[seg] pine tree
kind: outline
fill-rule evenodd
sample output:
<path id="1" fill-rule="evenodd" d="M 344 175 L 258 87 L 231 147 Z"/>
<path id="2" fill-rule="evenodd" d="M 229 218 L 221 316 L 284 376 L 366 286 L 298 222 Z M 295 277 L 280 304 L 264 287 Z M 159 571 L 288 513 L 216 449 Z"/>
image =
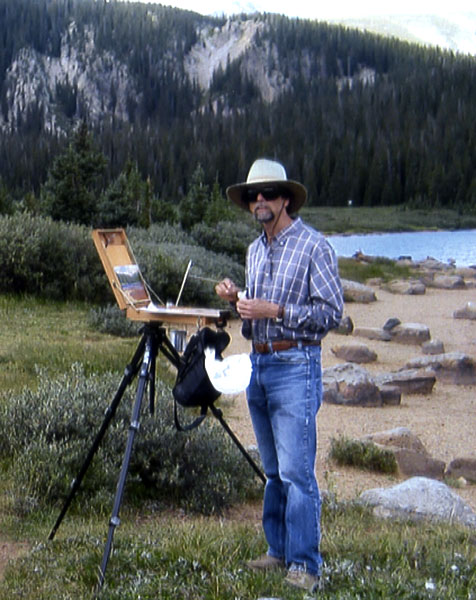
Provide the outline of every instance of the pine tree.
<path id="1" fill-rule="evenodd" d="M 42 211 L 54 219 L 89 225 L 94 223 L 97 210 L 97 202 L 102 186 L 102 179 L 106 166 L 106 160 L 103 154 L 95 149 L 91 135 L 88 131 L 86 123 L 83 121 L 75 133 L 72 141 L 64 152 L 56 158 L 48 175 L 47 181 L 42 191 Z"/>

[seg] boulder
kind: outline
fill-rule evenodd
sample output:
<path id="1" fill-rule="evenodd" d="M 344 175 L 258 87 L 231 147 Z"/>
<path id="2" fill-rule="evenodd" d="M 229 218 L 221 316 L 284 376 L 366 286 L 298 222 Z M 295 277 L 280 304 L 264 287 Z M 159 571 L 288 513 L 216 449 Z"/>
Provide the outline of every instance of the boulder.
<path id="1" fill-rule="evenodd" d="M 397 386 L 387 385 L 378 385 L 383 405 L 392 406 L 397 406 L 401 404 L 401 398 L 402 394 L 400 390 Z"/>
<path id="2" fill-rule="evenodd" d="M 390 331 L 396 326 L 401 324 L 401 322 L 398 318 L 394 317 L 388 319 L 387 320 L 383 326 L 384 331 Z"/>
<path id="3" fill-rule="evenodd" d="M 435 288 L 450 290 L 465 289 L 465 283 L 464 278 L 460 275 L 439 274 L 434 276 L 431 286 Z"/>
<path id="4" fill-rule="evenodd" d="M 351 335 L 354 329 L 354 325 L 352 320 L 350 316 L 345 316 L 341 321 L 338 327 L 335 331 L 337 334 L 344 335 Z"/>
<path id="5" fill-rule="evenodd" d="M 373 289 L 360 283 L 349 280 L 341 279 L 343 289 L 344 301 L 346 302 L 369 303 L 373 302 L 377 300 L 375 293 Z"/>
<path id="6" fill-rule="evenodd" d="M 394 372 L 382 373 L 375 376 L 375 381 L 378 386 L 390 386 L 397 387 L 401 393 L 409 395 L 416 394 L 421 394 L 428 395 L 432 393 L 436 380 L 435 374 L 431 371 L 420 369 L 407 369 Z"/>
<path id="7" fill-rule="evenodd" d="M 323 401 L 335 404 L 354 405 L 370 407 L 382 406 L 382 398 L 378 387 L 371 376 L 364 368 L 351 363 L 346 363 L 323 369 Z"/>
<path id="8" fill-rule="evenodd" d="M 472 302 L 468 302 L 463 308 L 457 310 L 453 312 L 453 317 L 457 319 L 463 319 L 476 320 L 476 303 Z"/>
<path id="9" fill-rule="evenodd" d="M 425 325 L 417 323 L 402 323 L 390 330 L 390 333 L 392 340 L 398 343 L 413 345 L 420 345 L 431 339 L 429 328 Z"/>
<path id="10" fill-rule="evenodd" d="M 464 353 L 458 352 L 446 353 L 430 356 L 417 357 L 409 361 L 406 366 L 409 369 L 428 369 L 434 372 L 438 380 L 459 385 L 474 385 L 476 382 L 476 365 L 474 359 Z"/>
<path id="11" fill-rule="evenodd" d="M 456 523 L 476 529 L 476 515 L 472 509 L 444 483 L 425 477 L 413 477 L 391 488 L 377 488 L 365 491 L 359 496 L 359 503 L 374 507 L 374 515 L 383 518 L 406 519 L 419 521 L 423 519 L 452 523 Z"/>
<path id="12" fill-rule="evenodd" d="M 418 280 L 393 280 L 382 286 L 386 290 L 393 294 L 410 295 L 424 295 L 426 291 L 426 286 L 422 281 Z"/>
<path id="13" fill-rule="evenodd" d="M 445 353 L 443 341 L 439 340 L 432 340 L 425 342 L 422 346 L 422 350 L 423 354 L 434 355 Z"/>
<path id="14" fill-rule="evenodd" d="M 423 476 L 441 479 L 444 475 L 445 465 L 443 461 L 432 458 L 418 437 L 413 434 L 408 428 L 402 427 L 390 430 L 376 433 L 365 436 L 362 441 L 370 441 L 391 451 L 393 454 L 397 463 L 400 474 L 406 476 Z"/>
<path id="15" fill-rule="evenodd" d="M 384 341 L 391 341 L 392 337 L 390 332 L 383 329 L 384 328 L 370 327 L 358 327 L 354 329 L 354 335 L 360 337 L 364 337 L 371 340 Z"/>
<path id="16" fill-rule="evenodd" d="M 360 364 L 374 362 L 377 360 L 377 353 L 364 344 L 358 343 L 347 344 L 333 347 L 331 350 L 335 356 L 346 361 Z"/>
<path id="17" fill-rule="evenodd" d="M 472 457 L 461 458 L 457 458 L 450 462 L 448 466 L 446 471 L 445 476 L 453 478 L 458 479 L 462 477 L 467 481 L 472 483 L 476 483 L 476 458 Z"/>

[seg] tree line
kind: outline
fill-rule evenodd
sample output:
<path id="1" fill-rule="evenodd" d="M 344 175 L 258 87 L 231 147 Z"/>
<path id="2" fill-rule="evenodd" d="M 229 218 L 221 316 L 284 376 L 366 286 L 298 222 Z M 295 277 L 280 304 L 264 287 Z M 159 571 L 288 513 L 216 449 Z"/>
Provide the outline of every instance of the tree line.
<path id="1" fill-rule="evenodd" d="M 141 98 L 130 98 L 128 122 L 115 121 L 107 111 L 100 123 L 88 123 L 88 114 L 80 116 L 103 159 L 95 182 L 92 220 L 119 205 L 115 199 L 125 195 L 123 216 L 112 215 L 110 220 L 135 218 L 138 223 L 157 218 L 158 213 L 176 210 L 194 186 L 198 168 L 202 183 L 217 193 L 231 183 L 243 180 L 252 161 L 258 156 L 277 157 L 286 164 L 289 176 L 302 181 L 309 187 L 311 205 L 344 206 L 406 205 L 476 210 L 476 147 L 475 58 L 432 49 L 324 23 L 265 14 L 252 17 L 264 24 L 248 52 L 215 73 L 209 90 L 204 91 L 189 80 L 184 69 L 184 56 L 198 40 L 198 27 L 220 27 L 225 21 L 160 6 L 86 0 L 0 0 L 0 109 L 5 117 L 8 103 L 6 79 L 9 65 L 20 48 L 28 46 L 43 54 L 57 55 L 64 35 L 73 20 L 79 29 L 92 28 L 97 48 L 105 49 L 127 64 Z M 50 213 L 62 202 L 51 194 L 61 192 L 51 182 L 61 178 L 59 158 L 72 152 L 70 139 L 44 131 L 41 105 L 29 109 L 18 128 L 0 136 L 0 211 L 30 204 Z M 263 101 L 258 81 L 249 74 L 250 53 L 265 59 L 264 70 L 271 82 L 276 74 L 287 84 L 271 103 Z M 74 86 L 57 90 L 65 120 L 78 132 L 78 109 Z M 135 198 L 133 177 L 143 185 L 142 200 Z"/>

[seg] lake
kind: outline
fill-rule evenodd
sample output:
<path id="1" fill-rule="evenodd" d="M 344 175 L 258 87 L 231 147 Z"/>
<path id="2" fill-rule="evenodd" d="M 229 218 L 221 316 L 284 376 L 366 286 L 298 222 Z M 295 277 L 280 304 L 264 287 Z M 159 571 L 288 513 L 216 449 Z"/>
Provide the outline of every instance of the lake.
<path id="1" fill-rule="evenodd" d="M 339 257 L 349 257 L 358 251 L 368 255 L 397 259 L 401 256 L 410 256 L 413 260 L 418 261 L 431 257 L 446 263 L 450 260 L 454 260 L 457 266 L 467 266 L 476 265 L 476 229 L 470 230 L 409 232 L 348 235 L 338 235 L 326 236 Z"/>

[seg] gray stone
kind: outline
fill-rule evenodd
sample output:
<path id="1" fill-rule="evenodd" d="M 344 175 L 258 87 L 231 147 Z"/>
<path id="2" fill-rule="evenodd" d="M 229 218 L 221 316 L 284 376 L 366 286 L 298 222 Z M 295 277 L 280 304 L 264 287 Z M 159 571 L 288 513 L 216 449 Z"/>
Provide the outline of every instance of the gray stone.
<path id="1" fill-rule="evenodd" d="M 359 502 L 374 507 L 374 514 L 379 517 L 418 520 L 426 519 L 451 523 L 458 523 L 476 529 L 476 515 L 471 508 L 444 483 L 425 477 L 413 477 L 391 488 L 377 488 L 365 491 L 359 496 Z"/>
<path id="2" fill-rule="evenodd" d="M 453 317 L 457 319 L 463 319 L 476 320 L 476 303 L 472 302 L 468 302 L 463 308 L 457 310 L 453 312 Z"/>
<path id="3" fill-rule="evenodd" d="M 432 340 L 425 342 L 422 346 L 422 350 L 423 354 L 431 355 L 435 355 L 444 353 L 445 351 L 443 342 L 440 340 Z"/>
<path id="4" fill-rule="evenodd" d="M 354 336 L 363 337 L 371 340 L 384 341 L 391 341 L 392 337 L 389 331 L 385 331 L 384 329 L 375 327 L 358 327 L 354 329 Z"/>
<path id="5" fill-rule="evenodd" d="M 354 329 L 354 325 L 352 320 L 350 316 L 345 316 L 341 321 L 338 327 L 335 331 L 337 333 L 343 335 L 351 335 Z"/>
<path id="6" fill-rule="evenodd" d="M 410 295 L 424 295 L 426 292 L 426 286 L 422 281 L 418 280 L 393 280 L 382 287 L 393 294 Z"/>
<path id="7" fill-rule="evenodd" d="M 436 380 L 436 375 L 431 371 L 420 369 L 407 369 L 394 372 L 382 373 L 375 376 L 375 381 L 379 387 L 384 386 L 390 386 L 397 387 L 402 393 L 407 395 L 418 394 L 422 394 L 427 395 L 432 393 Z"/>
<path id="8" fill-rule="evenodd" d="M 384 331 L 390 331 L 396 326 L 401 324 L 401 322 L 398 318 L 394 317 L 393 318 L 389 318 L 385 323 L 383 327 Z"/>
<path id="9" fill-rule="evenodd" d="M 434 372 L 438 380 L 459 385 L 474 385 L 476 382 L 476 367 L 475 360 L 466 354 L 459 352 L 453 352 L 430 356 L 417 357 L 411 360 L 407 363 L 406 367 L 410 369 L 429 369 Z"/>
<path id="10" fill-rule="evenodd" d="M 447 468 L 445 475 L 457 479 L 463 477 L 467 481 L 472 483 L 476 483 L 476 458 L 472 457 L 464 457 L 460 458 L 457 458 L 450 462 Z"/>
<path id="11" fill-rule="evenodd" d="M 413 434 L 408 428 L 401 427 L 390 430 L 376 433 L 368 435 L 361 439 L 365 441 L 370 441 L 392 452 L 397 463 L 400 474 L 406 476 L 423 476 L 435 478 L 442 478 L 445 470 L 445 462 L 432 458 L 418 437 Z"/>
<path id="12" fill-rule="evenodd" d="M 459 275 L 451 275 L 446 274 L 442 275 L 435 275 L 431 284 L 432 287 L 442 289 L 450 290 L 461 289 L 465 289 L 465 282 L 463 277 Z"/>
<path id="13" fill-rule="evenodd" d="M 377 353 L 364 344 L 355 343 L 332 347 L 331 350 L 335 356 L 346 361 L 360 364 L 374 362 L 377 360 Z"/>
<path id="14" fill-rule="evenodd" d="M 347 302 L 368 303 L 375 302 L 377 299 L 375 293 L 372 288 L 369 287 L 357 282 L 349 280 L 341 279 L 342 287 L 343 287 L 344 301 Z"/>
<path id="15" fill-rule="evenodd" d="M 431 338 L 429 328 L 425 325 L 417 323 L 401 323 L 401 324 L 393 328 L 390 332 L 393 341 L 404 344 L 415 345 L 420 345 Z"/>
<path id="16" fill-rule="evenodd" d="M 328 403 L 339 404 L 365 406 L 382 406 L 382 398 L 378 387 L 369 373 L 364 368 L 352 363 L 346 363 L 323 369 L 323 401 Z"/>
<path id="17" fill-rule="evenodd" d="M 393 406 L 397 406 L 401 404 L 401 398 L 402 394 L 400 389 L 396 386 L 386 385 L 379 386 L 379 388 L 382 401 L 383 405 Z"/>

